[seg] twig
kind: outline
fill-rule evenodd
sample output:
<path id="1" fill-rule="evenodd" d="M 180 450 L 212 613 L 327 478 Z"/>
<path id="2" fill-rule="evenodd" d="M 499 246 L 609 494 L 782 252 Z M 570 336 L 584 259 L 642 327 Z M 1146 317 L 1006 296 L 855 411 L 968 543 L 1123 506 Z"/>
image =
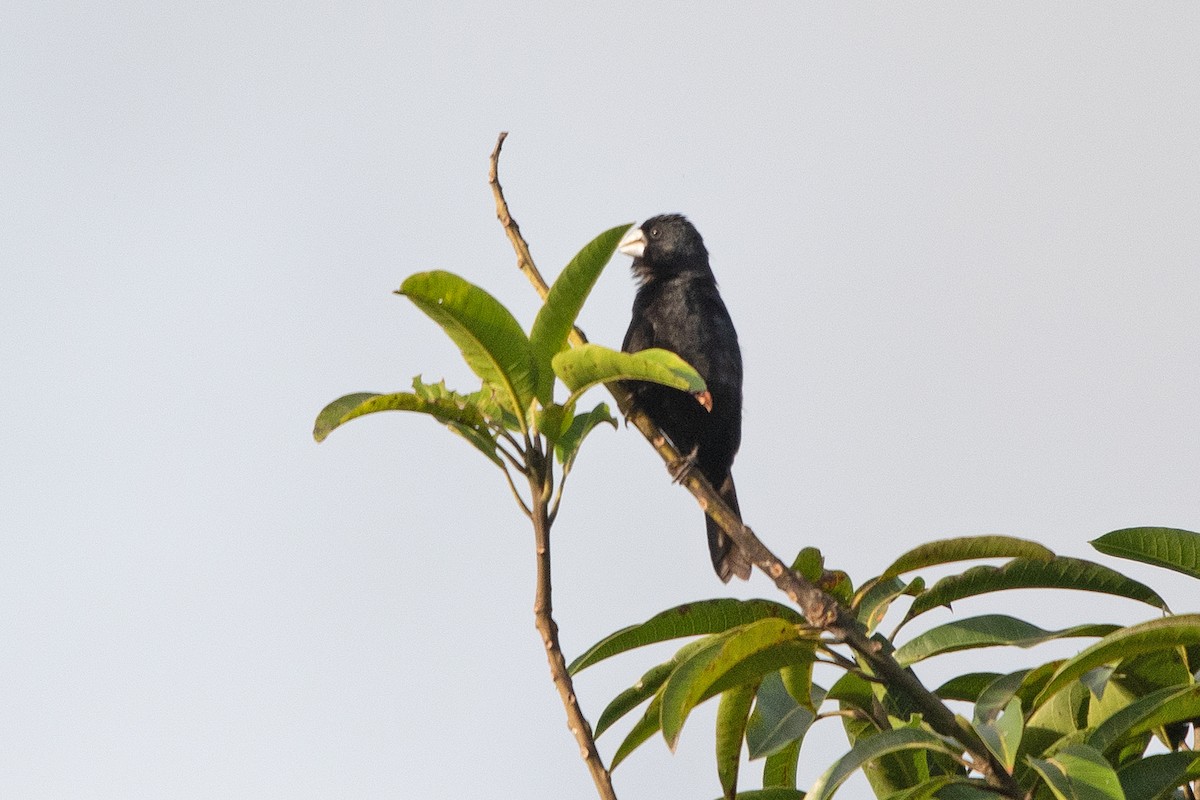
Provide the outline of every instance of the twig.
<path id="1" fill-rule="evenodd" d="M 568 727 L 574 736 L 601 800 L 617 800 L 610 776 L 596 748 L 593 731 L 579 704 L 558 637 L 558 627 L 553 618 L 550 543 L 551 519 L 548 515 L 549 485 L 537 481 L 537 475 L 548 469 L 547 462 L 553 454 L 538 454 L 531 445 L 526 452 L 539 462 L 529 473 L 537 569 L 534 610 L 535 626 L 540 634 L 547 654 L 551 675 L 567 715 Z M 489 182 L 496 201 L 497 215 L 516 253 L 519 267 L 533 282 L 543 301 L 550 290 L 538 271 L 516 223 L 509 213 L 498 178 L 498 159 L 506 133 L 500 133 L 490 160 Z M 571 338 L 575 344 L 580 333 L 574 332 Z"/>

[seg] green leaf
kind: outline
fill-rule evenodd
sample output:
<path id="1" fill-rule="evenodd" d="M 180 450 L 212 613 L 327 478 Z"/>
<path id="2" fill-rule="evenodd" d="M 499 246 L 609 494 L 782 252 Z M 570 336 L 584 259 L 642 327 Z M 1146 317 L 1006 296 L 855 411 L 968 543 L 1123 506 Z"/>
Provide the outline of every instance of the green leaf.
<path id="1" fill-rule="evenodd" d="M 618 694 L 605 708 L 596 722 L 594 735 L 597 739 L 614 723 L 639 705 L 655 695 L 678 664 L 673 660 L 655 666 L 649 670 L 632 686 Z"/>
<path id="2" fill-rule="evenodd" d="M 1102 639 L 1062 665 L 1035 699 L 1034 707 L 1039 706 L 1061 689 L 1076 682 L 1087 671 L 1107 663 L 1118 661 L 1143 653 L 1200 643 L 1200 614 L 1188 614 L 1153 620 L 1120 629 Z"/>
<path id="3" fill-rule="evenodd" d="M 611 259 L 622 236 L 632 225 L 628 224 L 613 228 L 601 234 L 584 247 L 566 266 L 551 286 L 545 301 L 536 317 L 530 333 L 529 341 L 537 367 L 537 395 L 543 405 L 549 405 L 553 400 L 554 373 L 551 364 L 553 357 L 566 348 L 569 334 L 586 299 L 604 268 Z"/>
<path id="4" fill-rule="evenodd" d="M 619 380 L 637 380 L 651 382 L 694 393 L 705 391 L 706 387 L 702 378 L 686 361 L 668 350 L 653 348 L 633 353 L 623 353 L 595 344 L 587 344 L 558 353 L 552 360 L 553 370 L 572 392 L 572 398 L 577 398 L 593 386 Z"/>
<path id="5" fill-rule="evenodd" d="M 882 621 L 894 600 L 903 595 L 912 593 L 910 585 L 899 578 L 893 577 L 888 579 L 870 582 L 860 589 L 852 604 L 858 619 L 867 629 L 868 634 L 873 633 Z M 922 583 L 916 589 L 923 589 Z"/>
<path id="6" fill-rule="evenodd" d="M 1200 579 L 1200 533 L 1178 529 L 1158 527 L 1140 527 L 1113 531 L 1091 542 L 1093 547 L 1105 554 L 1167 568 Z"/>
<path id="7" fill-rule="evenodd" d="M 1020 698 L 1012 697 L 1004 711 L 996 717 L 976 720 L 973 725 L 974 728 L 993 755 L 1011 771 L 1015 763 L 1024 728 Z"/>
<path id="8" fill-rule="evenodd" d="M 492 435 L 486 426 L 486 421 L 476 408 L 470 406 L 460 407 L 456 400 L 447 398 L 428 400 L 413 393 L 402 392 L 392 394 L 358 393 L 347 395 L 328 404 L 317 416 L 313 434 L 316 441 L 321 442 L 336 428 L 355 418 L 381 411 L 409 411 L 427 414 L 448 425 L 478 448 L 495 463 L 501 464 Z"/>
<path id="9" fill-rule="evenodd" d="M 737 783 L 743 739 L 748 718 L 755 695 L 756 685 L 751 683 L 733 687 L 722 694 L 718 708 L 716 724 L 716 757 L 718 776 L 726 800 L 733 800 L 737 793 Z"/>
<path id="10" fill-rule="evenodd" d="M 833 764 L 813 785 L 808 795 L 811 800 L 828 800 L 848 777 L 868 763 L 886 754 L 909 750 L 922 750 L 938 752 L 957 757 L 961 755 L 958 749 L 950 746 L 939 736 L 919 728 L 905 727 L 881 732 L 873 736 L 859 739 L 848 753 Z"/>
<path id="11" fill-rule="evenodd" d="M 710 689 L 742 662 L 777 645 L 797 641 L 799 637 L 796 625 L 777 618 L 770 618 L 757 621 L 716 637 L 709 644 L 680 665 L 668 679 L 662 690 L 662 733 L 668 747 L 674 750 L 684 723 L 693 708 L 711 694 Z"/>
<path id="12" fill-rule="evenodd" d="M 1002 566 L 975 566 L 960 574 L 945 577 L 915 599 L 902 624 L 938 606 L 948 606 L 958 600 L 983 594 L 1010 589 L 1033 588 L 1060 588 L 1109 594 L 1139 601 L 1167 611 L 1166 602 L 1150 588 L 1107 567 L 1085 560 L 1063 557 L 1056 557 L 1049 561 L 1021 558 L 1015 559 Z"/>
<path id="13" fill-rule="evenodd" d="M 1086 738 L 1086 744 L 1106 754 L 1111 754 L 1120 743 L 1167 724 L 1200 717 L 1200 683 L 1184 686 L 1166 687 L 1143 696 L 1114 713 L 1098 725 Z"/>
<path id="14" fill-rule="evenodd" d="M 638 747 L 653 736 L 661 727 L 661 695 L 655 695 L 646 709 L 642 717 L 632 728 L 614 754 L 609 769 L 613 770 Z"/>
<path id="15" fill-rule="evenodd" d="M 1126 800 L 1116 773 L 1100 753 L 1086 745 L 1070 744 L 1048 759 L 1031 758 L 1030 763 L 1050 788 L 1058 800 Z"/>
<path id="16" fill-rule="evenodd" d="M 1085 637 L 1101 637 L 1119 629 L 1117 625 L 1081 625 L 1057 631 L 1046 631 L 1022 620 L 1004 615 L 984 615 L 954 621 L 931 629 L 919 635 L 898 648 L 894 655 L 900 663 L 907 666 L 936 655 L 976 648 L 999 646 L 1013 646 L 1028 648 L 1054 639 Z"/>
<path id="17" fill-rule="evenodd" d="M 569 472 L 579 451 L 583 441 L 592 430 L 601 424 L 608 423 L 617 428 L 617 422 L 606 403 L 601 402 L 592 411 L 576 415 L 567 429 L 558 439 L 555 445 L 555 453 L 565 472 Z"/>
<path id="18" fill-rule="evenodd" d="M 537 432 L 552 444 L 556 444 L 565 431 L 568 424 L 567 413 L 573 413 L 573 409 L 554 403 L 541 407 L 535 405 L 536 411 L 534 416 Z"/>
<path id="19" fill-rule="evenodd" d="M 1023 701 L 1025 707 L 1034 709 L 1028 716 L 1021 749 L 1022 753 L 1041 756 L 1052 751 L 1058 744 L 1078 738 L 1080 732 L 1086 728 L 1086 715 L 1090 702 L 1090 694 L 1082 684 L 1075 683 L 1066 690 L 1058 693 L 1043 705 L 1035 708 Z"/>
<path id="20" fill-rule="evenodd" d="M 758 689 L 757 701 L 746 730 L 746 740 L 751 760 L 775 754 L 791 744 L 801 742 L 816 717 L 814 710 L 824 699 L 825 692 L 815 687 L 813 691 L 816 696 L 811 698 L 807 707 L 799 703 L 786 688 L 779 673 L 773 673 L 764 677 Z"/>
<path id="21" fill-rule="evenodd" d="M 937 688 L 934 692 L 937 696 L 945 700 L 957 700 L 969 702 L 976 702 L 983 691 L 996 679 L 1002 677 L 1001 673 L 983 672 L 976 672 L 963 674 L 947 681 Z"/>
<path id="22" fill-rule="evenodd" d="M 889 796 L 887 800 L 948 800 L 996 800 L 1000 795 L 998 790 L 989 787 L 979 779 L 968 779 L 958 775 L 937 775 L 919 785 L 901 790 Z"/>
<path id="23" fill-rule="evenodd" d="M 825 563 L 823 553 L 816 547 L 806 546 L 798 553 L 791 566 L 792 570 L 797 572 L 808 581 L 817 583 L 821 580 L 824 570 Z"/>
<path id="24" fill-rule="evenodd" d="M 467 364 L 487 385 L 496 387 L 500 391 L 504 407 L 515 415 L 523 427 L 527 424 L 525 414 L 534 395 L 536 380 L 535 367 L 528 339 L 518 322 L 502 304 L 484 290 L 449 272 L 433 271 L 411 275 L 396 293 L 407 297 L 443 328 L 459 348 Z"/>
<path id="25" fill-rule="evenodd" d="M 762 782 L 764 789 L 776 788 L 793 789 L 797 786 L 798 778 L 798 759 L 801 746 L 801 742 L 797 740 L 792 742 L 776 752 L 766 757 L 763 768 Z"/>
<path id="26" fill-rule="evenodd" d="M 758 790 L 753 790 L 737 793 L 737 800 L 803 800 L 806 796 L 804 792 L 793 788 L 772 787 Z"/>
<path id="27" fill-rule="evenodd" d="M 999 676 L 988 684 L 978 695 L 973 715 L 976 722 L 993 720 L 1005 711 L 1024 683 L 1031 671 L 1027 669 Z"/>
<path id="28" fill-rule="evenodd" d="M 748 623 L 768 618 L 776 618 L 800 625 L 805 621 L 798 612 L 781 604 L 765 600 L 714 599 L 681 605 L 658 614 L 643 623 L 630 626 L 609 635 L 573 661 L 568 669 L 573 674 L 612 656 L 637 648 L 671 639 L 720 633 Z"/>
<path id="29" fill-rule="evenodd" d="M 994 535 L 961 537 L 930 542 L 919 546 L 901 555 L 880 575 L 878 580 L 885 580 L 916 569 L 956 562 L 988 558 L 1024 558 L 1046 561 L 1054 558 L 1054 553 L 1039 543 L 1013 537 Z"/>
<path id="30" fill-rule="evenodd" d="M 1119 770 L 1117 774 L 1126 797 L 1141 800 L 1165 800 L 1173 789 L 1200 778 L 1200 756 L 1194 752 L 1173 752 L 1147 756 L 1133 762 Z"/>

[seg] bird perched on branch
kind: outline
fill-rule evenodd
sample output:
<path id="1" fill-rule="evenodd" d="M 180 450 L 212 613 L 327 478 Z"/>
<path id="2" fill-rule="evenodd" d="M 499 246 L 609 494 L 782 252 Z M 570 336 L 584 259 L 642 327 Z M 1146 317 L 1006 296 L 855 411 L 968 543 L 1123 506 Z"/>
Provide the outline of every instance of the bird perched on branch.
<path id="1" fill-rule="evenodd" d="M 681 214 L 655 216 L 629 231 L 618 245 L 619 251 L 633 257 L 632 271 L 639 284 L 633 305 L 632 318 L 621 349 L 628 353 L 656 347 L 672 351 L 692 365 L 707 383 L 707 392 L 696 395 L 654 383 L 629 382 L 634 403 L 666 434 L 686 461 L 683 474 L 693 463 L 734 511 L 740 512 L 730 469 L 740 444 L 743 376 L 741 356 L 735 329 L 719 293 L 702 238 L 693 225 Z M 751 570 L 750 560 L 707 514 L 707 535 L 714 569 L 721 580 L 727 583 L 732 575 L 747 579 Z"/>

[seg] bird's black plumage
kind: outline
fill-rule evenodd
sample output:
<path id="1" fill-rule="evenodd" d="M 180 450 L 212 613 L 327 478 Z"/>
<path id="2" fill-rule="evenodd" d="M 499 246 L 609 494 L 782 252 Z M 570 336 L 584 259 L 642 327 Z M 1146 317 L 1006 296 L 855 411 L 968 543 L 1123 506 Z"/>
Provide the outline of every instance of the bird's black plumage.
<path id="1" fill-rule="evenodd" d="M 693 225 L 681 215 L 664 215 L 651 218 L 626 234 L 618 249 L 634 258 L 632 270 L 639 283 L 629 326 L 622 348 L 627 353 L 657 347 L 673 351 L 692 365 L 705 380 L 711 399 L 711 411 L 690 393 L 656 384 L 637 382 L 629 383 L 635 405 L 647 413 L 683 456 L 693 455 L 697 467 L 727 503 L 740 514 L 730 469 L 741 440 L 742 390 L 742 362 L 736 332 L 719 292 L 702 238 Z M 751 562 L 711 518 L 706 517 L 707 533 L 714 569 L 723 582 L 733 575 L 748 579 Z"/>

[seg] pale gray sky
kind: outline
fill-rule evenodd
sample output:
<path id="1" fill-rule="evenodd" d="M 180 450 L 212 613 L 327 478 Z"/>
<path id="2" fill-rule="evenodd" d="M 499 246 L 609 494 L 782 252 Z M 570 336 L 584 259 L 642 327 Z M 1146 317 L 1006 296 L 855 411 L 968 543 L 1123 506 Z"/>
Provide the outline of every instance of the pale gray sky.
<path id="1" fill-rule="evenodd" d="M 486 286 L 529 324 L 537 305 L 494 218 L 485 165 L 498 130 L 512 131 L 501 167 L 509 202 L 549 276 L 598 231 L 663 211 L 687 212 L 704 235 L 741 339 L 747 368 L 745 438 L 735 471 L 746 520 L 785 557 L 810 544 L 860 580 L 927 538 L 988 532 L 1033 537 L 1064 553 L 1090 557 L 1087 539 L 1137 523 L 1200 527 L 1200 10 L 1193 4 L 596 4 L 471 4 L 433 9 L 413 3 L 14 3 L 0 10 L 0 370 L 0 414 L 8 420 L 0 476 L 0 796 L 19 798 L 592 797 L 532 627 L 532 538 L 494 468 L 429 420 L 396 414 L 356 421 L 319 447 L 310 440 L 312 416 L 330 399 L 353 390 L 403 390 L 417 372 L 469 390 L 471 377 L 439 330 L 393 290 L 413 271 L 448 268 Z M 569 656 L 617 628 L 689 599 L 774 594 L 764 579 L 724 588 L 710 573 L 699 512 L 633 430 L 599 430 L 581 458 L 556 531 L 558 617 Z M 622 797 L 716 797 L 709 709 L 688 726 L 676 756 L 653 740 L 615 772 Z M 1042 625 L 1148 619 L 1151 610 L 1105 600 L 1011 594 L 958 607 L 959 615 L 1008 609 Z M 593 340 L 619 345 L 633 292 L 624 257 L 605 273 L 581 321 Z M 615 659 L 581 676 L 581 700 L 591 716 L 666 650 Z M 810 782 L 840 750 L 840 725 L 831 721 L 806 745 L 801 774 Z M 1129 569 L 1187 609 L 1196 588 L 1151 569 Z M 982 657 L 1019 668 L 1039 655 L 1001 652 Z M 930 684 L 971 661 L 923 670 Z M 610 756 L 625 727 L 600 740 Z"/>

